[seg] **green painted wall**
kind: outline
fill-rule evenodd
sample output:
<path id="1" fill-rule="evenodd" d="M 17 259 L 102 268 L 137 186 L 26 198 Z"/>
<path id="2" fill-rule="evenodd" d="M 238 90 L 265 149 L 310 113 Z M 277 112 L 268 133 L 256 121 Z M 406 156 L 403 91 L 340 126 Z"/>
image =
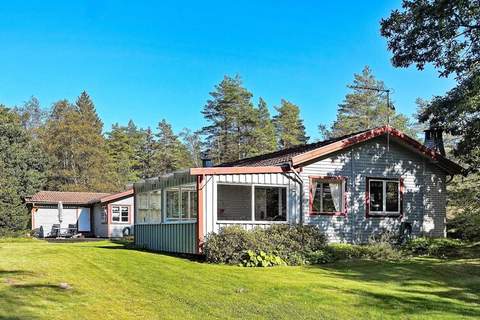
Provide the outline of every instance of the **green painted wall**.
<path id="1" fill-rule="evenodd" d="M 154 251 L 161 251 L 177 253 L 183 253 L 196 254 L 196 223 L 188 222 L 184 223 L 152 224 L 139 224 L 135 225 L 135 245 Z"/>

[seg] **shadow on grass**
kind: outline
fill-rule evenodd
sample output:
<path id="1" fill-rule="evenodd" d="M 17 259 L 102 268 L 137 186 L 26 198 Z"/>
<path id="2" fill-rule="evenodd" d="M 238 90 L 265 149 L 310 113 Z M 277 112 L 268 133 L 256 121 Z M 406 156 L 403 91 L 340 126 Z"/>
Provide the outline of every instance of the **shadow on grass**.
<path id="1" fill-rule="evenodd" d="M 397 310 L 402 314 L 427 314 L 437 312 L 480 318 L 480 261 L 450 260 L 444 261 L 429 259 L 413 259 L 408 261 L 394 262 L 385 262 L 365 261 L 345 262 L 329 265 L 308 267 L 311 271 L 320 270 L 327 271 L 326 277 L 331 277 L 333 282 L 339 278 L 350 280 L 359 281 L 370 286 L 364 289 L 339 288 L 340 291 L 361 296 L 365 303 L 379 306 L 388 310 Z"/>
<path id="2" fill-rule="evenodd" d="M 7 319 L 15 320 L 26 319 L 41 319 L 40 314 L 44 313 L 45 309 L 45 301 L 49 304 L 56 304 L 60 305 L 64 303 L 65 299 L 71 297 L 72 294 L 77 294 L 72 290 L 67 290 L 63 289 L 58 285 L 47 283 L 32 282 L 32 279 L 28 279 L 36 276 L 34 272 L 23 270 L 0 270 L 0 320 Z"/>

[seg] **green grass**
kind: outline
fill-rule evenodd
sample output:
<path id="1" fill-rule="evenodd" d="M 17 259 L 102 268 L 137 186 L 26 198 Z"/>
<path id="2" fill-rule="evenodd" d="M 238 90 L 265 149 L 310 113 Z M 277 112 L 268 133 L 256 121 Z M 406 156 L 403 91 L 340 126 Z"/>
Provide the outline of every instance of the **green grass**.
<path id="1" fill-rule="evenodd" d="M 54 244 L 41 241 L 0 241 L 0 319 L 188 319 L 192 318 L 317 319 L 480 319 L 480 259 L 454 260 L 417 259 L 396 263 L 361 261 L 324 266 L 260 268 L 254 269 L 217 265 L 211 265 L 170 256 L 126 249 L 122 246 L 105 241 L 92 243 Z M 59 287 L 59 283 L 67 283 L 73 288 L 65 290 Z"/>

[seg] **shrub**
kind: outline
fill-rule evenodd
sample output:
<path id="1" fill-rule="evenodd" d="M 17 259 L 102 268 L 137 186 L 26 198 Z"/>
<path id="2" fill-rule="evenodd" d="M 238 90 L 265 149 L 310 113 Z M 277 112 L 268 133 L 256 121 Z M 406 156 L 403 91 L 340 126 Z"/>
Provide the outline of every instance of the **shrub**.
<path id="1" fill-rule="evenodd" d="M 319 250 L 326 245 L 326 238 L 316 226 L 304 226 L 274 225 L 265 229 L 257 228 L 248 231 L 238 226 L 231 226 L 223 228 L 217 233 L 209 234 L 206 239 L 204 250 L 207 262 L 234 264 L 243 264 L 246 255 L 249 250 L 258 255 L 263 252 L 267 255 L 277 256 L 284 262 L 289 265 L 299 265 L 304 263 L 306 255 L 311 252 Z"/>
<path id="2" fill-rule="evenodd" d="M 448 221 L 447 226 L 448 234 L 452 236 L 463 240 L 475 242 L 476 241 L 480 241 L 480 210 L 476 209 L 478 210 L 467 211 L 459 213 L 452 219 Z"/>
<path id="3" fill-rule="evenodd" d="M 263 251 L 257 253 L 251 250 L 248 250 L 243 260 L 241 265 L 247 267 L 269 267 L 281 265 L 285 265 L 285 262 L 278 256 L 272 254 L 268 254 Z"/>
<path id="4" fill-rule="evenodd" d="M 463 243 L 459 240 L 444 238 L 418 238 L 410 241 L 403 246 L 403 250 L 410 254 L 417 255 L 421 255 L 437 257 L 442 258 L 455 256 L 459 255 L 459 252 L 462 247 L 464 247 Z"/>

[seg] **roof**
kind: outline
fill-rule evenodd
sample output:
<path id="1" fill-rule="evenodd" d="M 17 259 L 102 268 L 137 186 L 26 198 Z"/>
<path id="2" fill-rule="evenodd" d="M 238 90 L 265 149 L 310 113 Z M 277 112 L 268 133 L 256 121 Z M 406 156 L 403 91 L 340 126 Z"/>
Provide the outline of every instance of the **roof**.
<path id="1" fill-rule="evenodd" d="M 121 198 L 131 195 L 133 195 L 133 188 L 123 192 L 117 193 L 107 193 L 85 192 L 74 192 L 52 191 L 41 191 L 29 197 L 25 198 L 26 203 L 31 203 L 56 204 L 61 201 L 63 204 L 80 205 L 89 205 L 97 203 L 102 203 L 107 202 Z"/>
<path id="2" fill-rule="evenodd" d="M 414 152 L 426 158 L 450 174 L 458 174 L 463 172 L 464 168 L 434 150 L 427 147 L 404 133 L 387 125 L 384 126 L 357 132 L 336 138 L 309 144 L 301 145 L 278 151 L 223 164 L 209 168 L 192 168 L 190 172 L 195 175 L 206 174 L 225 173 L 247 173 L 253 170 L 257 173 L 259 171 L 272 172 L 279 171 L 278 167 L 301 167 L 319 158 L 380 136 L 386 136 L 387 134 L 395 141 L 407 147 Z"/>
<path id="3" fill-rule="evenodd" d="M 368 131 L 368 130 L 358 132 L 335 138 L 317 142 L 309 144 L 300 145 L 261 155 L 247 158 L 231 162 L 221 164 L 216 167 L 234 167 L 243 166 L 247 167 L 268 166 L 281 166 L 289 163 L 293 157 L 319 148 L 341 140 L 355 135 L 361 133 Z"/>

